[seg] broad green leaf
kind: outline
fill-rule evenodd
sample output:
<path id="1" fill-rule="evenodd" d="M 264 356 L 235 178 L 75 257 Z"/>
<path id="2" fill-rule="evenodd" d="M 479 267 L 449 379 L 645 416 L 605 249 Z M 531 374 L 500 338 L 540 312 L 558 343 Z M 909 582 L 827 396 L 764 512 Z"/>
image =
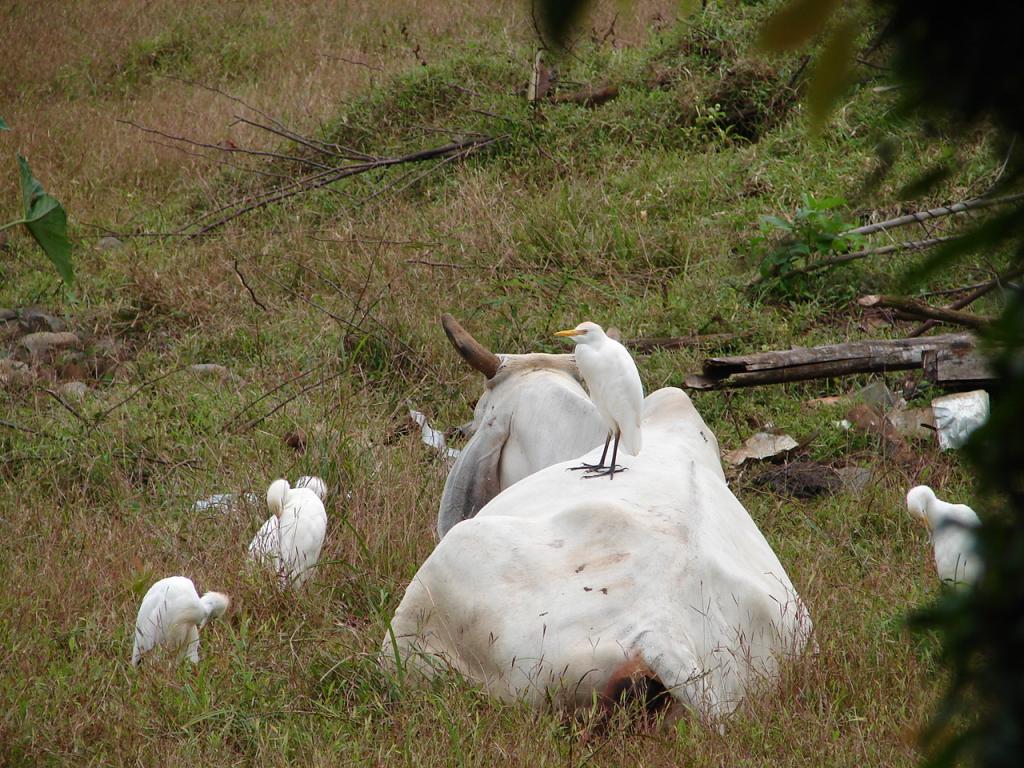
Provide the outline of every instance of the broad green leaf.
<path id="1" fill-rule="evenodd" d="M 842 94 L 849 82 L 851 64 L 854 57 L 854 41 L 856 33 L 855 24 L 851 21 L 846 21 L 838 27 L 831 36 L 816 62 L 807 87 L 807 99 L 812 130 L 818 130 L 823 126 L 837 100 Z"/>
<path id="2" fill-rule="evenodd" d="M 60 203 L 43 189 L 39 181 L 33 176 L 27 160 L 19 154 L 18 159 L 20 169 L 24 208 L 24 224 L 51 261 L 64 281 L 69 284 L 73 282 L 73 271 L 71 263 L 71 243 L 67 236 L 67 220 L 66 213 Z"/>
<path id="3" fill-rule="evenodd" d="M 0 118 L 0 130 L 7 131 L 11 130 L 10 129 L 10 128 L 3 119 L 4 118 Z"/>
<path id="4" fill-rule="evenodd" d="M 792 229 L 792 228 L 789 222 L 776 216 L 770 215 L 765 215 L 760 217 L 761 222 L 779 229 L 788 231 Z"/>
<path id="5" fill-rule="evenodd" d="M 823 29 L 826 23 L 838 4 L 838 0 L 792 0 L 768 19 L 762 29 L 759 40 L 761 47 L 770 51 L 784 51 L 798 47 Z"/>

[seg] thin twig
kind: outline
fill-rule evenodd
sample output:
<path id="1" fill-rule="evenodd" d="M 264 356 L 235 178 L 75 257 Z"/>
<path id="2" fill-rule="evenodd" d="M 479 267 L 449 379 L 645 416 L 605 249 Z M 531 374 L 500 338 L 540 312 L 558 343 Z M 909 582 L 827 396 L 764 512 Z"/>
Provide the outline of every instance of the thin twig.
<path id="1" fill-rule="evenodd" d="M 67 402 L 56 392 L 47 388 L 42 388 L 43 391 L 54 399 L 65 409 L 86 426 L 92 427 L 92 424 L 86 418 Z"/>
<path id="2" fill-rule="evenodd" d="M 413 264 L 418 264 L 433 267 L 457 269 L 466 269 L 470 267 L 468 265 L 442 262 L 436 262 L 424 259 L 406 259 L 404 263 Z"/>
<path id="3" fill-rule="evenodd" d="M 252 300 L 258 307 L 264 311 L 268 311 L 267 307 L 260 301 L 253 290 L 247 282 L 238 265 L 238 259 L 233 259 L 233 268 L 241 283 L 248 292 Z"/>
<path id="4" fill-rule="evenodd" d="M 317 365 L 285 380 L 285 381 L 269 390 L 257 398 L 251 401 L 226 419 L 217 433 L 222 433 L 240 416 L 248 410 L 272 395 L 289 384 L 305 377 L 323 368 L 327 364 L 326 360 Z"/>
<path id="5" fill-rule="evenodd" d="M 330 166 L 302 157 L 269 151 L 255 150 L 234 146 L 228 146 L 197 141 L 184 136 L 175 135 L 155 128 L 144 126 L 129 120 L 117 119 L 116 122 L 133 127 L 141 131 L 193 146 L 230 153 L 240 153 L 248 155 L 285 160 L 314 167 L 323 170 L 331 170 Z"/>
<path id="6" fill-rule="evenodd" d="M 0 419 L 0 426 L 34 435 L 39 435 L 53 438 L 57 437 L 52 433 L 41 430 L 34 430 L 6 420 Z"/>
<path id="7" fill-rule="evenodd" d="M 333 54 L 329 54 L 322 52 L 318 52 L 319 57 L 337 60 L 347 63 L 363 67 L 380 72 L 385 72 L 384 68 L 379 66 Z"/>
<path id="8" fill-rule="evenodd" d="M 141 391 L 158 382 L 172 375 L 188 369 L 188 365 L 175 368 L 141 384 L 127 396 L 102 412 L 95 418 L 94 422 L 91 426 L 95 427 L 111 413 L 138 395 Z"/>
<path id="9" fill-rule="evenodd" d="M 254 427 L 271 416 L 296 399 L 304 394 L 325 384 L 339 377 L 345 373 L 345 370 L 341 370 L 323 378 L 314 383 L 303 388 L 293 395 L 282 401 L 269 411 L 261 416 L 252 420 L 242 427 L 239 431 L 246 431 Z"/>

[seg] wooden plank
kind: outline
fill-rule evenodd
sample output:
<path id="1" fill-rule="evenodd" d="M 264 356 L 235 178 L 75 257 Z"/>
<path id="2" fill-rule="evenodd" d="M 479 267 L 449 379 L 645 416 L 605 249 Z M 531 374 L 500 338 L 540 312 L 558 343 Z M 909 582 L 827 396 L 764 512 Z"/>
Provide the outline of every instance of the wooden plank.
<path id="1" fill-rule="evenodd" d="M 988 362 L 987 356 L 975 348 L 969 347 L 954 346 L 949 348 L 927 351 L 923 356 L 923 366 L 925 377 L 931 382 L 941 386 L 953 388 L 971 388 L 992 382 L 996 377 Z"/>
<path id="2" fill-rule="evenodd" d="M 922 356 L 927 351 L 954 347 L 973 348 L 975 341 L 971 334 L 961 333 L 910 339 L 858 341 L 842 344 L 774 351 L 741 356 L 710 358 L 704 361 L 702 374 L 688 376 L 685 383 L 689 388 L 706 389 L 720 387 L 740 387 L 814 379 L 865 373 L 912 369 L 923 367 Z"/>

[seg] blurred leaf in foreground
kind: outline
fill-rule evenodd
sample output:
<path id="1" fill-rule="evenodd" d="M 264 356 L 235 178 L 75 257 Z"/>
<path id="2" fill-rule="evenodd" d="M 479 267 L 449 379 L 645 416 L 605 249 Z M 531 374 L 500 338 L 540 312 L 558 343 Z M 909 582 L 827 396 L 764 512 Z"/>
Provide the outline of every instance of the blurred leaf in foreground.
<path id="1" fill-rule="evenodd" d="M 71 262 L 71 243 L 67 235 L 67 218 L 65 210 L 54 197 L 45 192 L 40 182 L 33 176 L 27 160 L 19 154 L 18 158 L 24 206 L 24 218 L 16 223 L 23 223 L 51 261 L 64 281 L 69 284 L 73 282 L 73 272 Z"/>

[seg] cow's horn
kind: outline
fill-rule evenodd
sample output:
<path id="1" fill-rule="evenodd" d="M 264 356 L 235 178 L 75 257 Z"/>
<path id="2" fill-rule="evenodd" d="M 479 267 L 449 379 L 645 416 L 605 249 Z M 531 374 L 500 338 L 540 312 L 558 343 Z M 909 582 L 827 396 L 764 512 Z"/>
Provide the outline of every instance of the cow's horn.
<path id="1" fill-rule="evenodd" d="M 500 364 L 500 358 L 481 344 L 450 314 L 443 314 L 441 320 L 442 325 L 448 338 L 459 353 L 472 367 L 485 375 L 488 379 L 492 378 L 497 371 Z"/>

